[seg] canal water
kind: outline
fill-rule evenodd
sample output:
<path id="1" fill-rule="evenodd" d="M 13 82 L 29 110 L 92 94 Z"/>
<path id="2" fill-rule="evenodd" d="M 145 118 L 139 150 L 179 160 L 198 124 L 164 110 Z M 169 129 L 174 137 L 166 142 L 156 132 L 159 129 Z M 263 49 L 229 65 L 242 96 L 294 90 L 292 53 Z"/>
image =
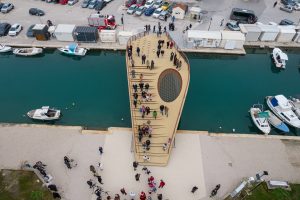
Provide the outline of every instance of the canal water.
<path id="1" fill-rule="evenodd" d="M 44 55 L 29 58 L 16 56 L 11 54 L 0 54 L 0 122 L 19 123 L 36 123 L 26 117 L 26 111 L 46 105 L 53 106 L 62 110 L 63 118 L 54 124 L 66 125 L 79 125 L 95 129 L 104 129 L 108 127 L 131 127 L 125 61 L 124 52 L 100 51 L 92 51 L 82 58 L 65 56 L 54 50 L 47 50 Z M 289 96 L 300 95 L 300 59 L 299 52 L 288 51 L 289 60 L 287 65 L 287 69 L 282 71 L 275 69 L 270 58 L 270 51 L 255 49 L 250 49 L 246 56 L 195 54 L 188 54 L 191 67 L 191 80 L 188 94 L 178 129 L 191 130 L 207 130 L 213 132 L 225 132 L 232 133 L 234 128 L 237 133 L 258 133 L 251 120 L 248 111 L 251 106 L 256 103 L 265 103 L 264 96 L 282 94 Z M 299 135 L 298 131 L 294 130 L 290 135 Z M 274 130 L 271 134 L 280 134 Z"/>

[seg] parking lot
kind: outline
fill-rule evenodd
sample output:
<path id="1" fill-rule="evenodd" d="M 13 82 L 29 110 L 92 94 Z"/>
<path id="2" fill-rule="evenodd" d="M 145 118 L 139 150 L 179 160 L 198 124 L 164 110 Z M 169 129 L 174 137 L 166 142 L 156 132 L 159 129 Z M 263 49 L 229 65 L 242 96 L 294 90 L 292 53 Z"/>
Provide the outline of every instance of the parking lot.
<path id="1" fill-rule="evenodd" d="M 289 19 L 298 24 L 300 11 L 295 11 L 291 13 L 286 12 L 279 9 L 280 3 L 273 9 L 274 0 L 228 0 L 224 1 L 214 0 L 203 0 L 199 1 L 195 0 L 188 0 L 184 1 L 189 7 L 196 6 L 202 8 L 202 17 L 200 21 L 191 20 L 187 14 L 184 20 L 175 20 L 175 31 L 170 33 L 180 46 L 184 46 L 183 37 L 183 31 L 188 25 L 192 24 L 192 29 L 205 30 L 216 30 L 225 29 L 226 22 L 229 20 L 230 13 L 233 7 L 245 8 L 253 10 L 258 17 L 258 21 L 263 23 L 274 22 L 278 23 L 283 19 Z M 21 44 L 31 44 L 36 40 L 31 38 L 26 37 L 26 31 L 31 24 L 44 23 L 49 19 L 55 24 L 65 24 L 88 25 L 87 17 L 92 13 L 96 12 L 95 10 L 86 8 L 81 8 L 81 4 L 83 0 L 79 0 L 79 2 L 72 6 L 49 3 L 39 0 L 8 0 L 4 2 L 10 2 L 14 4 L 15 8 L 10 12 L 6 14 L 0 13 L 0 22 L 7 22 L 11 24 L 18 23 L 24 27 L 23 31 L 16 37 L 4 36 L 6 37 L 0 37 L 0 43 Z M 137 32 L 144 30 L 144 25 L 148 24 L 157 26 L 159 20 L 163 27 L 168 25 L 171 20 L 169 17 L 166 22 L 152 17 L 153 16 L 136 16 L 126 14 L 126 8 L 123 0 L 112 0 L 101 12 L 101 14 L 114 15 L 118 25 L 117 30 L 121 30 Z M 35 7 L 43 10 L 46 14 L 43 16 L 35 16 L 29 15 L 28 10 L 33 7 Z M 121 21 L 122 13 L 124 16 L 124 26 L 121 25 Z M 46 43 L 56 42 L 52 40 Z M 224 23 L 220 23 L 224 18 Z"/>

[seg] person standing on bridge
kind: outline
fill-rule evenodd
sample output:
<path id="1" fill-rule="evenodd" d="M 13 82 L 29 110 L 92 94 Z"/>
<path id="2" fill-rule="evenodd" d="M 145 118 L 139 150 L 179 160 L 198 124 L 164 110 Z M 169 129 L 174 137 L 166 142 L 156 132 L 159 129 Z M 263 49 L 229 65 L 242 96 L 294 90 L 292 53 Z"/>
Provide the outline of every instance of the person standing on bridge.
<path id="1" fill-rule="evenodd" d="M 156 120 L 157 116 L 157 111 L 155 109 L 153 112 L 153 116 Z"/>
<path id="2" fill-rule="evenodd" d="M 160 105 L 160 112 L 163 116 L 164 112 L 164 105 Z"/>
<path id="3" fill-rule="evenodd" d="M 140 48 L 138 46 L 136 50 L 138 57 L 140 56 Z"/>

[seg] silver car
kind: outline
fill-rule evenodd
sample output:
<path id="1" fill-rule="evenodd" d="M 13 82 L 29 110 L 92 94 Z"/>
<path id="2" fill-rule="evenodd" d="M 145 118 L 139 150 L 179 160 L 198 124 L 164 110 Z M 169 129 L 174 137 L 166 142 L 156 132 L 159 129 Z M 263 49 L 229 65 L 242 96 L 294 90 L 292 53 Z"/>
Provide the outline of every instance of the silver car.
<path id="1" fill-rule="evenodd" d="M 11 3 L 6 3 L 2 6 L 1 11 L 3 13 L 7 13 L 13 9 L 14 7 L 15 6 Z"/>
<path id="2" fill-rule="evenodd" d="M 68 0 L 68 5 L 72 5 L 76 4 L 79 0 Z"/>
<path id="3" fill-rule="evenodd" d="M 289 5 L 285 5 L 281 7 L 280 6 L 280 10 L 287 11 L 285 12 L 292 13 L 293 11 L 293 6 Z"/>

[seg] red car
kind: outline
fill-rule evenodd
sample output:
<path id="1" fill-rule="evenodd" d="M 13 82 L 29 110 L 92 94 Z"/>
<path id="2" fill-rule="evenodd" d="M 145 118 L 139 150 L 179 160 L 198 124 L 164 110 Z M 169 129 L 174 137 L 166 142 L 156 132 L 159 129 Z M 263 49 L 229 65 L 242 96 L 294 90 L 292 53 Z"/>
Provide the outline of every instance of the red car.
<path id="1" fill-rule="evenodd" d="M 139 7 L 145 5 L 146 1 L 147 0 L 137 0 L 136 5 Z"/>
<path id="2" fill-rule="evenodd" d="M 137 0 L 127 0 L 125 4 L 127 8 L 128 6 L 128 9 L 131 5 L 136 4 Z"/>
<path id="3" fill-rule="evenodd" d="M 62 5 L 66 5 L 68 2 L 68 0 L 61 0 L 58 2 Z"/>

